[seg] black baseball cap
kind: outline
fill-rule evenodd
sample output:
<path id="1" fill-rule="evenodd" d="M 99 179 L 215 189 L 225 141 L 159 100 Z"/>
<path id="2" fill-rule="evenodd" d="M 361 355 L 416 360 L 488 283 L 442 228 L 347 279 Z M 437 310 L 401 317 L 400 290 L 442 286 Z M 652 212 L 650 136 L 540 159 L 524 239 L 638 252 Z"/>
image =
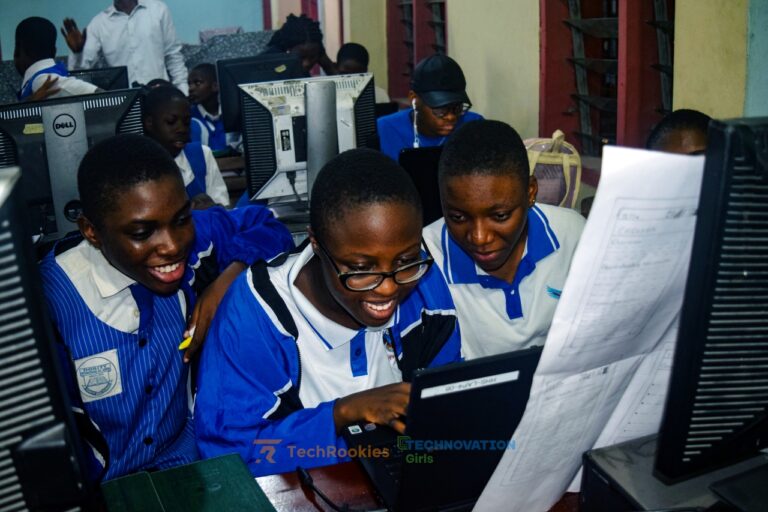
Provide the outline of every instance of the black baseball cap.
<path id="1" fill-rule="evenodd" d="M 435 54 L 419 62 L 414 70 L 411 82 L 411 87 L 428 106 L 435 108 L 457 103 L 471 103 L 466 93 L 466 82 L 464 74 L 456 61 L 444 54 Z"/>

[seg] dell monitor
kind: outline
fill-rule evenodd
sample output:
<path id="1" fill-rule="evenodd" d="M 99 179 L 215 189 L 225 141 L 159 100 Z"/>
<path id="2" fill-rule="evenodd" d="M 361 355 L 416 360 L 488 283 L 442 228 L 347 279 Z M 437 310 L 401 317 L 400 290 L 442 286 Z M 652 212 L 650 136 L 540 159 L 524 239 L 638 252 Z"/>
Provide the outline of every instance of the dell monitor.
<path id="1" fill-rule="evenodd" d="M 65 392 L 67 371 L 60 365 L 64 359 L 59 357 L 42 299 L 42 290 L 27 228 L 26 196 L 20 182 L 20 170 L 13 168 L 0 169 L 0 259 L 3 263 L 0 267 L 0 466 L 2 473 L 0 480 L 0 502 L 2 510 L 57 510 L 91 508 L 94 490 L 89 483 L 83 446 L 77 433 L 68 397 Z"/>
<path id="2" fill-rule="evenodd" d="M 69 232 L 77 229 L 76 222 L 80 209 L 77 188 L 77 170 L 81 160 L 88 148 L 101 140 L 119 133 L 143 133 L 139 90 L 122 90 L 81 96 L 75 96 L 31 103 L 24 103 L 0 106 L 0 167 L 19 166 L 22 172 L 21 185 L 27 204 L 33 234 L 49 240 L 60 238 Z"/>
<path id="3" fill-rule="evenodd" d="M 222 121 L 226 132 L 239 132 L 241 128 L 240 99 L 238 86 L 242 84 L 282 80 L 304 77 L 305 73 L 298 56 L 286 53 L 269 53 L 251 57 L 222 60 L 217 61 L 217 78 L 219 89 Z"/>
<path id="4" fill-rule="evenodd" d="M 69 75 L 94 85 L 105 91 L 111 91 L 129 88 L 128 75 L 126 66 L 117 66 L 119 67 L 96 68 L 91 69 L 75 70 L 69 71 Z"/>
<path id="5" fill-rule="evenodd" d="M 768 118 L 711 121 L 692 253 L 670 383 L 658 440 L 655 473 L 663 482 L 672 483 L 737 462 L 756 454 L 768 445 Z M 763 482 L 768 483 L 768 466 L 762 466 Z"/>
<path id="6" fill-rule="evenodd" d="M 246 166 L 246 179 L 250 197 L 257 200 L 288 201 L 307 193 L 307 119 L 305 109 L 305 84 L 315 81 L 334 81 L 336 89 L 336 121 L 339 152 L 366 145 L 376 134 L 374 81 L 371 74 L 367 74 L 339 75 L 241 85 L 242 129 Z"/>

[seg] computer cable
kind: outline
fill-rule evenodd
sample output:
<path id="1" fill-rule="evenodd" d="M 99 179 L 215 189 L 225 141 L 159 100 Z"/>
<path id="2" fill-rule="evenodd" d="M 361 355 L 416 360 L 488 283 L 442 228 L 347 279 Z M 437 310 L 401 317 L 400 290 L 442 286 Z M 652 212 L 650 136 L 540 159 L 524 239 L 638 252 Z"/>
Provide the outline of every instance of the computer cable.
<path id="1" fill-rule="evenodd" d="M 364 509 L 354 509 L 345 503 L 340 506 L 335 503 L 314 485 L 312 477 L 306 469 L 300 466 L 298 466 L 296 470 L 297 474 L 302 485 L 305 485 L 311 489 L 316 494 L 330 507 L 335 511 L 340 512 L 379 512 L 383 509 L 376 509 L 372 510 Z"/>

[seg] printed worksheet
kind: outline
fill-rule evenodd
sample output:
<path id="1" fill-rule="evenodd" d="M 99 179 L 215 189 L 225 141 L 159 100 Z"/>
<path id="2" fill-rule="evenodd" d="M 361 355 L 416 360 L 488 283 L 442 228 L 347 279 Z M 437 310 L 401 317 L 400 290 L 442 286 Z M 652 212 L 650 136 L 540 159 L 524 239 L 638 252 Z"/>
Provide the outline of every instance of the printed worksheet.
<path id="1" fill-rule="evenodd" d="M 594 447 L 599 440 L 611 443 L 633 438 L 637 434 L 657 428 L 669 374 L 677 322 L 686 281 L 703 170 L 703 157 L 693 157 L 609 146 L 604 151 L 600 185 L 551 326 L 524 415 L 513 437 L 517 449 L 505 453 L 477 504 L 475 510 L 545 511 L 560 499 L 579 470 L 583 452 Z"/>

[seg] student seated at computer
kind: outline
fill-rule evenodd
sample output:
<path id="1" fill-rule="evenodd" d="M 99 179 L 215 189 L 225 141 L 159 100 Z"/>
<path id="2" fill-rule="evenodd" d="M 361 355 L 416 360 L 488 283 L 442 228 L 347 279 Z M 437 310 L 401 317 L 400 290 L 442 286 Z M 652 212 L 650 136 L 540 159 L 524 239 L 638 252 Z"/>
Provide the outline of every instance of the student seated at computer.
<path id="1" fill-rule="evenodd" d="M 361 44 L 350 42 L 342 45 L 337 52 L 336 69 L 339 74 L 345 74 L 368 73 L 369 54 L 366 48 Z M 390 98 L 386 90 L 378 85 L 375 85 L 375 103 L 390 103 Z"/>
<path id="2" fill-rule="evenodd" d="M 60 240 L 40 264 L 44 293 L 55 327 L 66 350 L 66 363 L 73 371 L 70 392 L 84 437 L 94 449 L 93 477 L 109 479 L 140 470 L 167 468 L 197 459 L 189 401 L 188 365 L 184 364 L 205 338 L 210 320 L 229 283 L 248 265 L 293 247 L 289 232 L 266 209 L 254 206 L 228 211 L 218 207 L 192 212 L 176 163 L 158 143 L 146 137 L 134 134 L 116 136 L 95 145 L 86 154 L 78 170 L 78 190 L 84 212 L 78 221 L 79 234 Z M 177 346 L 194 329 L 192 346 L 186 353 Z"/>
<path id="3" fill-rule="evenodd" d="M 412 107 L 387 116 L 380 117 L 377 121 L 377 125 L 381 151 L 397 162 L 400 151 L 405 148 L 442 146 L 455 129 L 465 123 L 473 120 L 482 119 L 482 115 L 469 111 L 471 103 L 466 93 L 466 82 L 463 72 L 457 62 L 446 55 L 436 54 L 421 61 L 414 70 L 408 97 Z"/>
<path id="4" fill-rule="evenodd" d="M 297 56 L 301 63 L 303 69 L 308 77 L 314 65 L 320 65 L 327 75 L 335 74 L 335 67 L 326 53 L 323 41 L 323 35 L 318 22 L 303 14 L 299 16 L 290 13 L 281 27 L 274 32 L 263 53 L 289 53 Z"/>
<path id="5" fill-rule="evenodd" d="M 460 343 L 453 303 L 445 282 L 421 242 L 422 219 L 419 195 L 405 171 L 376 150 L 354 149 L 335 157 L 321 170 L 311 191 L 309 243 L 298 253 L 280 256 L 268 264 L 256 264 L 234 282 L 217 311 L 201 360 L 195 409 L 196 435 L 203 458 L 237 451 L 255 476 L 336 463 L 346 459 L 337 450 L 347 447 L 338 433 L 343 426 L 358 421 L 386 424 L 402 432 L 409 393 L 407 382 L 415 369 L 459 360 Z"/>
<path id="6" fill-rule="evenodd" d="M 192 105 L 191 110 L 192 119 L 191 132 L 191 141 L 200 143 L 211 148 L 213 152 L 227 149 L 227 141 L 220 110 L 219 97 L 219 88 L 215 65 L 208 63 L 204 63 L 196 66 L 190 71 L 188 77 L 189 99 Z"/>
<path id="7" fill-rule="evenodd" d="M 691 109 L 679 109 L 665 116 L 654 128 L 648 138 L 645 146 L 649 149 L 673 153 L 693 155 L 705 154 L 708 137 L 708 125 L 711 119 L 707 114 Z"/>
<path id="8" fill-rule="evenodd" d="M 23 77 L 22 82 L 18 95 L 19 100 L 33 100 L 87 94 L 101 91 L 97 86 L 70 76 L 65 65 L 55 61 L 57 32 L 56 27 L 49 20 L 39 17 L 30 17 L 23 20 L 17 25 L 15 35 L 14 64 L 19 74 Z"/>
<path id="9" fill-rule="evenodd" d="M 157 141 L 173 156 L 181 171 L 187 193 L 191 199 L 194 210 L 206 208 L 215 204 L 229 206 L 229 195 L 217 163 L 210 148 L 198 142 L 190 142 L 190 129 L 191 117 L 189 100 L 182 92 L 174 87 L 162 85 L 151 89 L 146 94 L 143 105 L 143 125 L 145 134 Z"/>
<path id="10" fill-rule="evenodd" d="M 537 181 L 530 175 L 526 148 L 516 131 L 504 122 L 483 120 L 468 123 L 458 129 L 445 145 L 439 165 L 439 186 L 444 217 L 424 229 L 424 238 L 437 266 L 445 276 L 455 303 L 462 330 L 462 352 L 465 358 L 470 359 L 544 344 L 585 220 L 574 210 L 536 203 Z"/>

